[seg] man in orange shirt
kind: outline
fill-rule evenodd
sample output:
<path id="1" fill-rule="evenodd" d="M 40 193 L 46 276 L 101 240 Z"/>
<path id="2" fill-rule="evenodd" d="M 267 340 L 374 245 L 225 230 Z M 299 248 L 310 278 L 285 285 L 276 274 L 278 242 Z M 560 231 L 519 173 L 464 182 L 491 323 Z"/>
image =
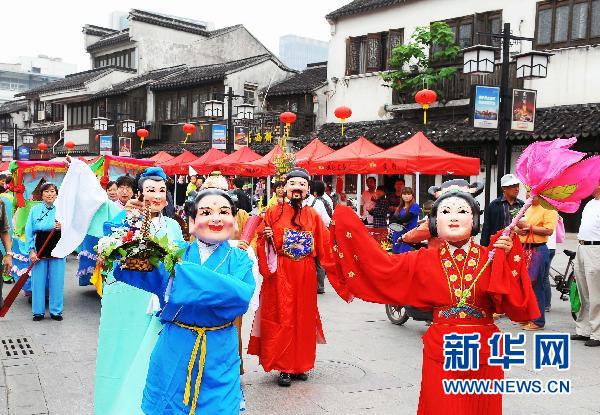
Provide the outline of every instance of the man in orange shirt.
<path id="1" fill-rule="evenodd" d="M 531 205 L 525 213 L 524 217 L 519 223 L 516 231 L 525 249 L 532 253 L 528 269 L 532 285 L 537 299 L 540 312 L 540 317 L 524 326 L 523 329 L 528 331 L 543 330 L 545 326 L 545 297 L 543 280 L 548 270 L 549 264 L 549 252 L 546 244 L 550 235 L 554 232 L 558 219 L 558 211 L 546 209 L 540 204 L 540 199 L 536 196 Z"/>

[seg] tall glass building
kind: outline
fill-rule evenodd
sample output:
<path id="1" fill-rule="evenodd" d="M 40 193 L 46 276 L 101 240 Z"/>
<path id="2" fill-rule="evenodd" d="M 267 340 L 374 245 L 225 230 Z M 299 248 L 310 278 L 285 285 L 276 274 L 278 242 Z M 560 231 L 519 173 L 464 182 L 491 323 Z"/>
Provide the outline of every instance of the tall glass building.
<path id="1" fill-rule="evenodd" d="M 306 68 L 307 64 L 311 63 L 327 61 L 328 49 L 328 42 L 292 35 L 280 36 L 279 49 L 279 58 L 288 66 L 293 69 L 302 70 Z"/>

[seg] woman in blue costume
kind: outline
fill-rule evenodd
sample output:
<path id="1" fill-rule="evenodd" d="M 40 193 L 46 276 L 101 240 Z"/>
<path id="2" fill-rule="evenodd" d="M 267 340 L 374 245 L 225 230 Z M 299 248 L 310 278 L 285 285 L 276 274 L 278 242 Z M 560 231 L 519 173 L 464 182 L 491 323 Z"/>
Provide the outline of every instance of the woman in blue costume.
<path id="1" fill-rule="evenodd" d="M 157 340 L 161 325 L 154 313 L 159 310 L 158 299 L 152 300 L 152 294 L 116 280 L 109 274 L 103 290 L 96 369 L 95 398 L 95 415 L 120 414 L 140 414 L 141 400 L 151 352 Z M 161 236 L 166 235 L 172 242 L 183 242 L 182 230 L 177 222 L 160 214 L 166 203 L 166 176 L 161 168 L 148 168 L 140 177 L 139 187 L 143 194 L 144 201 L 150 204 L 153 214 L 151 233 Z M 125 226 L 126 210 L 105 224 L 105 233 L 110 233 L 113 228 Z M 132 200 L 125 210 L 136 207 L 136 201 Z"/>
<path id="2" fill-rule="evenodd" d="M 54 229 L 60 230 L 60 225 L 55 219 L 56 211 L 54 203 L 58 194 L 58 189 L 56 185 L 48 182 L 41 186 L 43 203 L 33 206 L 30 211 L 25 228 L 26 242 L 31 261 L 35 264 L 31 271 L 32 306 L 33 320 L 38 321 L 44 319 L 45 311 L 45 296 L 47 282 L 49 286 L 49 310 L 51 319 L 62 321 L 64 290 L 64 278 L 66 259 L 50 257 L 49 253 L 52 248 L 51 244 L 47 245 L 43 253 L 38 252 L 41 246 L 48 236 L 46 234 Z"/>
<path id="3" fill-rule="evenodd" d="M 407 252 L 413 250 L 407 243 L 402 242 L 401 237 L 406 233 L 416 227 L 419 219 L 420 206 L 416 203 L 414 191 L 411 187 L 403 187 L 401 194 L 401 203 L 392 215 L 389 222 L 398 224 L 402 227 L 402 231 L 395 231 L 392 236 L 393 245 L 392 246 L 392 252 L 398 254 Z"/>
<path id="4" fill-rule="evenodd" d="M 231 245 L 228 240 L 233 233 L 235 208 L 229 196 L 224 191 L 216 189 L 206 189 L 197 194 L 190 219 L 190 230 L 197 238 L 195 242 L 186 244 L 182 262 L 175 266 L 174 277 L 169 276 L 162 264 L 149 273 L 121 269 L 117 267 L 114 272 L 114 278 L 158 295 L 162 308 L 160 315 L 163 328 L 152 354 L 142 401 L 142 411 L 148 415 L 218 414 L 223 415 L 238 415 L 241 397 L 239 368 L 238 335 L 232 320 L 246 312 L 255 287 L 251 261 L 246 252 Z"/>

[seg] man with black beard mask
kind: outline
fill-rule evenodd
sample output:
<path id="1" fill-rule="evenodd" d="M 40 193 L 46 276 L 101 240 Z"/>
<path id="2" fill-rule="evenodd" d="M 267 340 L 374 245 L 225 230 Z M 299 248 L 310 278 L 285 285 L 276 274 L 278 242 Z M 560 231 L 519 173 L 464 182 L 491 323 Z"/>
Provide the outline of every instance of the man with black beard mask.
<path id="1" fill-rule="evenodd" d="M 314 367 L 317 342 L 324 344 L 325 340 L 317 305 L 315 256 L 325 270 L 332 285 L 343 299 L 349 302 L 351 298 L 345 287 L 339 285 L 339 276 L 333 262 L 333 253 L 328 231 L 319 215 L 312 207 L 304 205 L 309 186 L 309 176 L 305 169 L 294 168 L 287 174 L 285 188 L 289 202 L 272 206 L 265 212 L 264 223 L 258 230 L 257 252 L 260 272 L 263 276 L 259 309 L 256 314 L 248 350 L 249 354 L 257 355 L 265 371 L 276 370 L 280 372 L 278 382 L 280 386 L 290 386 L 293 380 L 308 380 L 306 372 Z"/>

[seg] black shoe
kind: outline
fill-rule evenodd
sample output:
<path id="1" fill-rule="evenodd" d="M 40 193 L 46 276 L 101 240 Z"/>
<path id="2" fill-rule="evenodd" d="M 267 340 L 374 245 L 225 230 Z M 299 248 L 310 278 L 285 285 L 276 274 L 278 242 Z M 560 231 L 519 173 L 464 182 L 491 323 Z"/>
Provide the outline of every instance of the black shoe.
<path id="1" fill-rule="evenodd" d="M 551 310 L 551 306 L 546 306 L 545 308 L 545 312 L 550 312 Z"/>
<path id="2" fill-rule="evenodd" d="M 33 317 L 33 321 L 39 321 L 43 320 L 45 316 L 43 315 L 34 315 Z"/>
<path id="3" fill-rule="evenodd" d="M 14 283 L 14 280 L 11 278 L 7 280 L 4 280 L 4 284 L 5 284 L 9 285 Z"/>
<path id="4" fill-rule="evenodd" d="M 325 292 L 325 290 L 323 289 L 317 289 L 317 294 L 324 294 Z"/>
<path id="5" fill-rule="evenodd" d="M 580 341 L 586 341 L 590 340 L 590 338 L 589 336 L 585 336 L 578 334 L 572 334 L 570 337 L 571 340 Z"/>
<path id="6" fill-rule="evenodd" d="M 51 314 L 50 316 L 52 320 L 60 321 L 64 320 L 63 319 L 62 315 L 55 315 Z"/>
<path id="7" fill-rule="evenodd" d="M 296 380 L 307 381 L 308 379 L 308 375 L 305 373 L 300 373 L 298 374 L 291 374 L 291 378 L 292 380 Z"/>
<path id="8" fill-rule="evenodd" d="M 592 339 L 588 339 L 584 344 L 585 346 L 592 347 L 599 347 L 600 345 L 600 340 Z"/>
<path id="9" fill-rule="evenodd" d="M 32 304 L 32 298 L 33 297 L 29 296 L 27 298 L 28 303 L 31 304 Z"/>
<path id="10" fill-rule="evenodd" d="M 284 387 L 289 387 L 291 384 L 291 377 L 289 373 L 287 373 L 281 372 L 278 379 L 278 385 Z"/>

